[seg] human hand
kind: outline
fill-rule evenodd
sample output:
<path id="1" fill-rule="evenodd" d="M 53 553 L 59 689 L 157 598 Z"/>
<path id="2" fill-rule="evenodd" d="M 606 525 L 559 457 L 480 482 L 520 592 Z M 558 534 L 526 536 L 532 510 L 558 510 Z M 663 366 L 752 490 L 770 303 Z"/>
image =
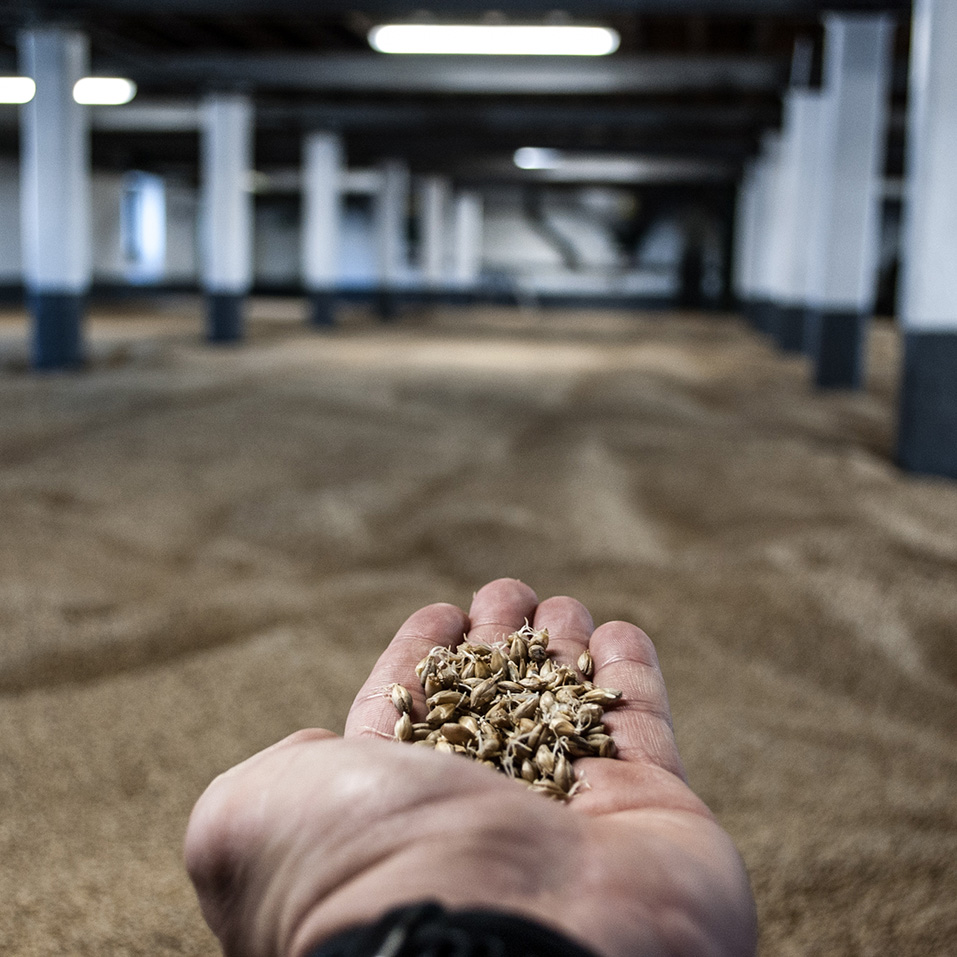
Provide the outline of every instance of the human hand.
<path id="1" fill-rule="evenodd" d="M 325 730 L 299 731 L 216 778 L 195 806 L 187 833 L 185 858 L 205 915 L 228 957 L 304 957 L 315 945 L 352 925 L 374 921 L 396 905 L 434 899 L 450 908 L 485 908 L 519 914 L 558 930 L 604 957 L 686 956 L 747 957 L 756 950 L 754 905 L 745 870 L 731 841 L 686 783 L 673 733 L 665 688 L 651 641 L 636 626 L 616 621 L 595 628 L 585 607 L 568 597 L 539 601 L 529 587 L 507 578 L 485 586 L 475 596 L 468 614 L 449 604 L 431 605 L 410 616 L 379 660 L 351 707 L 343 739 Z M 574 765 L 586 784 L 567 805 L 558 804 L 488 768 L 458 757 L 380 739 L 392 731 L 397 712 L 381 690 L 397 681 L 413 691 L 415 715 L 425 715 L 424 693 L 414 674 L 415 665 L 436 645 L 456 646 L 462 639 L 492 643 L 527 621 L 550 634 L 549 651 L 559 662 L 573 665 L 587 646 L 595 662 L 595 684 L 622 689 L 624 698 L 602 719 L 618 745 L 618 758 L 581 758 Z"/>

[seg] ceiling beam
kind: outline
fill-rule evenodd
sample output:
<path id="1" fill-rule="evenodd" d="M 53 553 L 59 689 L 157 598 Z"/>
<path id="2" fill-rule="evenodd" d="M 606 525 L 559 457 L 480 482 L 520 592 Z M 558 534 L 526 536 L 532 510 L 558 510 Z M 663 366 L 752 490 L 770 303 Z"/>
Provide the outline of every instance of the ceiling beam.
<path id="1" fill-rule="evenodd" d="M 774 92 L 786 81 L 788 64 L 775 58 L 716 56 L 621 56 L 585 60 L 556 57 L 515 58 L 507 57 L 394 57 L 372 54 L 281 55 L 200 53 L 118 61 L 114 67 L 148 88 L 178 87 L 259 90 L 412 94 L 417 93 L 454 94 L 601 95 L 709 91 Z M 100 61 L 98 69 L 115 65 Z"/>
<path id="2" fill-rule="evenodd" d="M 466 118 L 470 127 L 491 130 L 508 131 L 550 128 L 566 129 L 583 127 L 636 130 L 679 130 L 705 133 L 773 126 L 780 122 L 780 108 L 778 103 L 763 99 L 753 104 L 713 104 L 705 105 L 681 103 L 613 104 L 601 102 L 556 103 L 552 101 L 471 103 L 466 108 L 460 103 L 368 100 L 352 103 L 333 102 L 278 105 L 262 104 L 257 108 L 257 120 L 264 125 L 286 125 L 293 123 L 312 128 L 327 128 L 346 131 L 363 128 L 460 127 Z"/>
<path id="3" fill-rule="evenodd" d="M 832 7 L 860 10 L 902 10 L 908 6 L 908 0 L 563 0 L 559 7 L 571 16 L 591 18 L 620 14 L 664 14 L 785 16 L 813 14 Z M 241 14 L 278 14 L 301 13 L 314 15 L 316 11 L 314 0 L 89 0 L 82 5 L 85 11 L 113 11 L 129 14 L 163 12 L 218 16 L 233 16 Z M 556 8 L 555 0 L 509 0 L 505 3 L 477 7 L 473 0 L 442 0 L 441 9 L 443 15 L 474 18 L 489 9 L 505 11 L 510 17 L 550 15 Z M 362 12 L 372 16 L 409 17 L 422 14 L 422 4 L 413 0 L 366 0 L 361 5 Z M 35 0 L 30 6 L 34 11 L 48 14 L 76 11 L 77 0 Z M 353 13 L 357 8 L 355 0 L 323 0 L 321 11 L 323 15 Z"/>
<path id="4" fill-rule="evenodd" d="M 600 104 L 569 104 L 539 103 L 471 105 L 466 114 L 469 127 L 497 131 L 518 131 L 590 127 L 634 131 L 661 130 L 704 133 L 743 131 L 756 127 L 766 128 L 779 122 L 780 108 L 769 104 L 709 106 L 682 104 L 614 105 Z M 320 128 L 347 131 L 367 129 L 460 128 L 463 121 L 463 106 L 441 103 L 367 102 L 353 103 L 260 104 L 256 110 L 257 126 Z M 184 131 L 199 129 L 200 110 L 195 100 L 159 101 L 139 100 L 122 107 L 93 107 L 92 128 L 102 131 Z M 16 121 L 12 109 L 8 119 Z"/>

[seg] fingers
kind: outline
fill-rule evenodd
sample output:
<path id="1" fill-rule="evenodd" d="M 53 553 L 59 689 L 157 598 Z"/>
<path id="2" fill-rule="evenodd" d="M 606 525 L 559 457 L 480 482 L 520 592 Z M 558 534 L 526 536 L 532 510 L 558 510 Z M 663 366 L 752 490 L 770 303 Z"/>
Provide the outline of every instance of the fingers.
<path id="1" fill-rule="evenodd" d="M 424 693 L 414 670 L 419 661 L 436 645 L 455 647 L 464 637 L 473 642 L 495 642 L 519 628 L 534 615 L 537 597 L 529 587 L 513 579 L 500 579 L 481 588 L 473 598 L 469 616 L 453 605 L 437 604 L 421 609 L 408 619 L 383 653 L 356 697 L 346 722 L 345 735 L 392 735 L 398 714 L 385 692 L 395 682 L 403 685 L 412 693 L 414 714 L 423 715 L 425 711 Z"/>
<path id="2" fill-rule="evenodd" d="M 388 696 L 388 688 L 394 683 L 402 684 L 412 693 L 415 713 L 424 715 L 425 699 L 421 684 L 415 674 L 415 666 L 436 645 L 452 647 L 458 644 L 469 626 L 469 620 L 463 611 L 455 606 L 443 603 L 428 606 L 413 614 L 402 626 L 378 660 L 371 673 L 357 695 L 346 722 L 345 735 L 392 735 L 398 714 Z"/>
<path id="3" fill-rule="evenodd" d="M 614 737 L 621 757 L 626 761 L 653 765 L 685 779 L 674 736 L 666 690 L 652 641 L 636 626 L 623 622 L 610 622 L 595 629 L 589 612 L 580 602 L 568 597 L 549 598 L 539 604 L 534 590 L 514 579 L 498 579 L 476 592 L 467 617 L 460 608 L 447 604 L 430 605 L 409 617 L 378 661 L 357 696 L 346 723 L 345 735 L 392 736 L 398 714 L 387 694 L 392 683 L 402 684 L 412 693 L 414 715 L 425 714 L 425 696 L 414 667 L 436 644 L 454 648 L 461 641 L 497 643 L 529 620 L 536 629 L 547 628 L 550 636 L 549 649 L 558 662 L 574 666 L 583 650 L 589 648 L 595 664 L 594 683 L 623 691 L 623 699 L 606 713 L 605 723 Z"/>
<path id="4" fill-rule="evenodd" d="M 532 621 L 538 601 L 536 594 L 531 588 L 518 580 L 505 578 L 494 581 L 486 585 L 475 594 L 469 612 L 471 626 L 467 636 L 469 642 L 495 643 L 522 627 L 526 621 Z"/>
<path id="5" fill-rule="evenodd" d="M 623 693 L 622 701 L 606 713 L 605 722 L 615 739 L 624 761 L 641 762 L 665 769 L 684 780 L 684 772 L 675 742 L 666 690 L 653 644 L 646 634 L 635 626 L 624 622 L 612 622 L 595 629 L 591 615 L 581 603 L 569 597 L 553 597 L 538 603 L 535 594 L 528 586 L 513 579 L 502 579 L 488 584 L 476 594 L 470 610 L 471 628 L 467 637 L 469 641 L 496 642 L 529 620 L 536 629 L 547 628 L 549 632 L 549 650 L 559 663 L 575 666 L 582 650 L 589 649 L 595 662 L 594 682 L 599 686 L 620 689 Z"/>
<path id="6" fill-rule="evenodd" d="M 646 634 L 635 626 L 624 622 L 610 622 L 595 629 L 590 614 L 581 603 L 569 597 L 554 597 L 541 602 L 535 612 L 534 628 L 549 630 L 549 650 L 560 663 L 575 666 L 582 651 L 589 648 L 595 663 L 594 684 L 623 691 L 622 700 L 605 714 L 604 722 L 615 739 L 620 755 L 625 761 L 650 763 L 685 779 L 675 740 L 666 690 L 654 646 Z"/>
<path id="7" fill-rule="evenodd" d="M 604 722 L 615 739 L 620 757 L 626 761 L 650 763 L 673 773 L 684 780 L 685 776 L 675 740 L 666 689 L 653 644 L 646 634 L 634 625 L 618 621 L 602 625 L 592 633 L 589 647 L 595 663 L 594 682 L 601 687 L 614 688 L 623 691 L 622 700 L 606 712 Z"/>

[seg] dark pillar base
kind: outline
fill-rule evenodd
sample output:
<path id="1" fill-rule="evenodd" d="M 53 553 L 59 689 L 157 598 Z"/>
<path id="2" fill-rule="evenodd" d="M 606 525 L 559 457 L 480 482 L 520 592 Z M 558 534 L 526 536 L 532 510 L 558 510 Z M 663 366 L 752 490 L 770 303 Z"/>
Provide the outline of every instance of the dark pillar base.
<path id="1" fill-rule="evenodd" d="M 822 323 L 822 310 L 809 306 L 806 310 L 804 319 L 803 352 L 812 361 L 816 360 Z"/>
<path id="2" fill-rule="evenodd" d="M 418 289 L 413 292 L 413 298 L 416 303 L 423 306 L 439 306 L 445 303 L 445 292 L 442 288 L 434 286 L 425 286 Z"/>
<path id="3" fill-rule="evenodd" d="M 398 294 L 393 290 L 383 289 L 378 292 L 376 298 L 376 308 L 380 319 L 384 322 L 394 321 L 398 316 L 400 309 L 400 303 Z"/>
<path id="4" fill-rule="evenodd" d="M 330 291 L 313 291 L 308 295 L 309 305 L 309 324 L 314 327 L 321 328 L 333 327 L 336 323 L 336 308 L 337 300 L 335 294 Z"/>
<path id="5" fill-rule="evenodd" d="M 806 310 L 804 306 L 786 306 L 779 304 L 774 304 L 771 334 L 781 350 L 790 353 L 798 353 L 803 351 L 805 318 Z"/>
<path id="6" fill-rule="evenodd" d="M 33 318 L 31 348 L 31 364 L 35 369 L 44 370 L 75 368 L 81 366 L 84 362 L 82 329 L 86 306 L 84 294 L 36 292 L 29 296 L 29 306 Z"/>
<path id="7" fill-rule="evenodd" d="M 773 316 L 773 305 L 768 299 L 750 299 L 746 307 L 746 316 L 749 322 L 756 331 L 766 335 L 770 335 Z"/>
<path id="8" fill-rule="evenodd" d="M 750 298 L 741 298 L 738 303 L 738 307 L 741 315 L 747 324 L 753 328 L 757 328 L 755 311 L 756 301 Z"/>
<path id="9" fill-rule="evenodd" d="M 442 288 L 432 288 L 418 289 L 410 295 L 406 293 L 404 298 L 406 302 L 410 301 L 425 306 L 432 306 L 436 307 L 469 305 L 479 301 L 479 295 L 475 289 L 463 289 L 446 287 Z"/>
<path id="10" fill-rule="evenodd" d="M 903 337 L 904 353 L 900 400 L 898 444 L 898 461 L 902 468 L 912 472 L 939 475 L 957 479 L 957 331 L 942 332 L 908 332 Z"/>
<path id="11" fill-rule="evenodd" d="M 245 294 L 209 293 L 206 298 L 207 304 L 207 341 L 215 343 L 237 342 L 243 338 Z"/>
<path id="12" fill-rule="evenodd" d="M 854 312 L 830 311 L 813 309 L 807 311 L 805 318 L 805 350 L 814 363 L 815 384 L 821 388 L 842 388 L 857 389 L 863 386 L 868 322 L 869 316 Z"/>
<path id="13" fill-rule="evenodd" d="M 461 306 L 473 304 L 478 301 L 478 296 L 474 290 L 461 290 L 452 289 L 445 292 L 442 298 L 442 303 L 454 306 Z"/>

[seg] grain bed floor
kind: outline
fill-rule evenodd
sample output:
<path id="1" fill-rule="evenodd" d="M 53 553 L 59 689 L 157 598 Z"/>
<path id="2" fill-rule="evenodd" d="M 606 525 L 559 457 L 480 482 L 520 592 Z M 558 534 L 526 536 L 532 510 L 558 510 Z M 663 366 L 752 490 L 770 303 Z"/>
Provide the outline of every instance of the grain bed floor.
<path id="1" fill-rule="evenodd" d="M 388 327 L 354 309 L 334 333 L 309 333 L 289 303 L 256 301 L 243 347 L 212 349 L 199 342 L 199 306 L 186 300 L 154 310 L 96 310 L 91 323 L 92 367 L 84 373 L 36 377 L 24 371 L 25 322 L 15 311 L 0 315 L 0 951 L 11 956 L 216 954 L 181 869 L 180 842 L 190 806 L 213 774 L 301 725 L 340 727 L 351 696 L 391 633 L 412 610 L 434 599 L 467 604 L 474 589 L 500 574 L 521 577 L 543 596 L 566 592 L 584 600 L 598 619 L 626 618 L 641 624 L 657 642 L 692 783 L 714 809 L 742 849 L 759 899 L 763 957 L 861 955 L 919 957 L 957 952 L 957 483 L 902 475 L 892 463 L 899 355 L 894 328 L 878 322 L 871 337 L 869 386 L 863 394 L 814 393 L 803 359 L 782 357 L 733 317 L 478 309 L 410 312 Z"/>

